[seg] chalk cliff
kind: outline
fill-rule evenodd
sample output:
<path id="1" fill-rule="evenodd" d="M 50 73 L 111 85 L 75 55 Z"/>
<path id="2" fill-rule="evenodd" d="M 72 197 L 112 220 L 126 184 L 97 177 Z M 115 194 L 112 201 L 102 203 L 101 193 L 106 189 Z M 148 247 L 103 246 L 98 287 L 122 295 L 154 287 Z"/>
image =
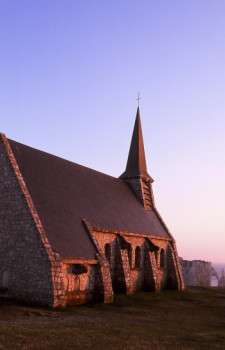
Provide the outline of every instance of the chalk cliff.
<path id="1" fill-rule="evenodd" d="M 218 285 L 221 286 L 225 286 L 225 275 L 223 270 L 223 275 L 220 280 L 220 278 L 216 270 L 212 265 L 211 262 L 208 262 L 200 260 L 195 260 L 191 261 L 180 258 L 180 262 L 185 286 L 211 286 L 211 280 L 212 276 L 215 276 L 218 281 Z"/>

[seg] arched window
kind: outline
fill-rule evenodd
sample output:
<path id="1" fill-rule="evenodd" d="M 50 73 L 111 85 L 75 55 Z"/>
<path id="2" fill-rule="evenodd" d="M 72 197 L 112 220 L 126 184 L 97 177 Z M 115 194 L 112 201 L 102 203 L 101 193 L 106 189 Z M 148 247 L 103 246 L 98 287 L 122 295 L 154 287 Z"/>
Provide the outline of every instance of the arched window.
<path id="1" fill-rule="evenodd" d="M 154 251 L 156 263 L 156 264 L 158 268 L 158 250 L 156 250 Z"/>
<path id="2" fill-rule="evenodd" d="M 165 254 L 164 249 L 161 249 L 160 254 L 160 267 L 163 268 L 164 268 L 165 262 Z"/>
<path id="3" fill-rule="evenodd" d="M 105 255 L 109 263 L 110 263 L 111 255 L 111 247 L 109 243 L 105 244 Z"/>
<path id="4" fill-rule="evenodd" d="M 132 267 L 132 247 L 130 243 L 127 248 L 128 257 L 130 268 Z"/>
<path id="5" fill-rule="evenodd" d="M 141 262 L 141 249 L 138 245 L 135 250 L 135 266 L 136 268 L 140 268 Z"/>

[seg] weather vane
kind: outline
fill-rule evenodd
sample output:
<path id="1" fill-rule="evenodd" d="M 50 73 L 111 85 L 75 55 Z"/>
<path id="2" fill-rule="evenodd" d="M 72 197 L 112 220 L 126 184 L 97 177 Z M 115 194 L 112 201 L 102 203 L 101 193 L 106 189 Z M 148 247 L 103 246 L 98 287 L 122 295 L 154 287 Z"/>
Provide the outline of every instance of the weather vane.
<path id="1" fill-rule="evenodd" d="M 138 108 L 139 106 L 139 101 L 141 98 L 140 97 L 140 93 L 138 91 L 138 98 L 136 99 L 138 102 Z"/>

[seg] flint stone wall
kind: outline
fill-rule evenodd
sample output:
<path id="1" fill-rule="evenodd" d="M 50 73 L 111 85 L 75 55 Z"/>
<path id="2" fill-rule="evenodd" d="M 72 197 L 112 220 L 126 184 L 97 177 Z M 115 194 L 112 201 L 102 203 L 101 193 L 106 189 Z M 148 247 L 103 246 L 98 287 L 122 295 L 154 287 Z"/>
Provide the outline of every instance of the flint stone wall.
<path id="1" fill-rule="evenodd" d="M 93 229 L 84 218 L 83 221 L 98 251 L 96 255 L 98 262 L 94 267 L 87 264 L 87 272 L 77 276 L 70 274 L 70 263 L 66 264 L 61 261 L 59 255 L 52 251 L 37 213 L 6 138 L 1 133 L 0 142 L 0 288 L 8 290 L 9 296 L 28 302 L 43 304 L 51 307 L 60 306 L 65 306 L 66 302 L 75 303 L 85 302 L 92 299 L 107 302 L 113 302 L 113 286 L 115 290 L 122 288 L 128 294 L 138 290 L 152 290 L 156 291 L 168 287 L 182 289 L 180 267 L 176 259 L 177 255 L 172 239 L 157 239 L 153 237 L 149 237 L 154 245 L 158 246 L 159 252 L 150 252 L 148 245 L 145 240 L 145 236 L 120 232 L 113 233 L 108 230 L 101 231 Z M 135 247 L 140 247 L 141 255 L 140 266 L 135 266 Z M 105 255 L 105 244 L 110 244 L 111 252 L 109 262 Z M 164 252 L 164 267 L 160 266 L 160 252 L 163 248 Z M 131 252 L 121 243 L 121 239 L 131 248 Z"/>
<path id="2" fill-rule="evenodd" d="M 62 278 L 62 267 L 57 255 L 51 251 L 50 246 L 44 232 L 24 182 L 10 148 L 6 138 L 1 133 L 0 140 L 0 288 L 8 290 L 9 296 L 29 302 L 52 306 L 64 305 L 65 301 L 65 295 Z"/>
<path id="3" fill-rule="evenodd" d="M 105 245 L 110 243 L 111 252 L 109 260 L 110 274 L 114 291 L 130 294 L 136 291 L 144 290 L 155 291 L 159 291 L 168 287 L 171 288 L 183 289 L 179 279 L 179 274 L 174 251 L 171 254 L 171 248 L 169 244 L 170 240 L 151 238 L 152 243 L 159 247 L 159 252 L 149 252 L 148 247 L 145 241 L 145 237 L 141 235 L 130 234 L 126 234 L 122 232 L 114 233 L 109 230 L 103 230 L 99 229 L 94 231 L 94 235 L 103 254 L 105 253 Z M 130 258 L 129 256 L 128 249 L 122 248 L 117 236 L 118 234 L 122 236 L 126 242 L 131 248 Z M 135 266 L 135 249 L 140 246 L 141 254 L 140 265 L 139 267 Z M 160 252 L 163 248 L 164 252 L 164 266 L 160 267 Z"/>
<path id="4" fill-rule="evenodd" d="M 72 261 L 67 263 L 63 263 L 63 276 L 64 288 L 66 295 L 66 305 L 74 305 L 83 304 L 94 300 L 95 290 L 95 286 L 96 264 L 90 264 L 85 260 L 79 260 L 75 265 Z M 82 267 L 85 271 L 78 272 L 74 271 L 74 266 L 76 267 L 77 265 Z"/>

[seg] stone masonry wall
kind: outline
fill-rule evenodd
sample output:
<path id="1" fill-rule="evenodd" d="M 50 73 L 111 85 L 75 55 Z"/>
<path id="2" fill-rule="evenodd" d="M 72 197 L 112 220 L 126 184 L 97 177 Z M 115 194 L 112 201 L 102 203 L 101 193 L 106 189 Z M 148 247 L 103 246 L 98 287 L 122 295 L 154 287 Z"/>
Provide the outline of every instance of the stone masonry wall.
<path id="1" fill-rule="evenodd" d="M 85 227 L 92 240 L 92 241 L 96 248 L 97 252 L 96 257 L 98 261 L 98 265 L 96 265 L 95 270 L 95 282 L 94 297 L 93 295 L 94 300 L 105 301 L 103 302 L 108 303 L 113 302 L 113 298 L 114 292 L 113 292 L 111 276 L 109 263 L 104 254 L 96 238 L 93 230 L 91 226 L 88 221 L 84 218 L 82 220 Z"/>
<path id="2" fill-rule="evenodd" d="M 105 230 L 98 228 L 94 228 L 94 234 L 103 254 L 105 251 L 105 247 L 108 243 L 110 245 L 111 251 L 109 262 L 112 283 L 114 291 L 119 292 L 123 292 L 129 294 L 139 290 L 147 290 L 158 291 L 167 287 L 167 248 L 169 240 L 167 239 L 150 237 L 153 244 L 155 244 L 159 249 L 158 254 L 149 252 L 148 248 L 145 241 L 145 236 L 138 234 L 128 234 L 121 232 L 116 233 L 109 230 Z M 135 266 L 135 251 L 137 247 L 140 247 L 141 252 L 140 261 L 140 266 Z M 164 267 L 160 266 L 160 253 L 163 248 L 164 252 Z M 118 234 L 126 241 L 127 247 L 122 247 L 119 239 L 118 238 Z M 130 253 L 127 252 L 130 246 Z"/>
<path id="3" fill-rule="evenodd" d="M 66 293 L 68 292 L 83 291 L 87 290 L 94 291 L 95 283 L 95 266 L 87 264 L 80 264 L 86 268 L 86 271 L 79 273 L 74 273 L 73 269 L 74 265 L 75 264 L 71 264 L 67 263 L 63 265 L 63 276 L 64 288 Z"/>
<path id="4" fill-rule="evenodd" d="M 86 260 L 79 259 L 78 261 L 74 261 L 75 259 L 63 263 L 63 277 L 64 287 L 66 298 L 66 305 L 74 305 L 83 304 L 87 302 L 94 300 L 95 288 L 96 263 L 90 263 Z"/>
<path id="5" fill-rule="evenodd" d="M 153 275 L 151 278 L 147 276 L 146 270 L 144 276 L 144 284 L 147 289 L 152 288 L 149 286 L 150 280 L 151 280 L 154 285 L 155 290 L 159 290 L 162 288 L 177 288 L 180 290 L 184 290 L 184 283 L 175 241 L 172 235 L 164 222 L 155 205 L 154 197 L 153 193 L 152 184 L 153 180 L 148 178 L 148 180 L 141 178 L 130 178 L 125 180 L 128 183 L 135 193 L 140 202 L 146 210 L 153 210 L 155 213 L 171 239 L 171 243 L 168 247 L 165 253 L 166 257 L 166 262 L 167 266 L 164 270 L 155 268 L 154 257 L 152 254 L 145 254 L 145 258 L 148 260 L 145 263 L 147 269 L 149 269 L 149 276 Z M 157 261 L 156 267 L 159 266 Z"/>
<path id="6" fill-rule="evenodd" d="M 114 277 L 113 286 L 115 291 L 118 292 L 123 292 L 127 294 L 132 294 L 133 290 L 133 286 L 131 276 L 131 268 L 127 249 L 121 249 L 120 243 L 118 238 L 116 238 L 116 243 L 115 258 L 115 262 Z"/>
<path id="7" fill-rule="evenodd" d="M 183 283 L 183 277 L 181 281 L 180 276 L 180 275 L 179 271 L 177 267 L 176 255 L 172 245 L 170 243 L 167 248 L 167 263 L 168 269 L 167 274 L 168 272 L 167 284 L 167 288 L 170 289 L 182 289 L 184 288 Z"/>
<path id="8" fill-rule="evenodd" d="M 10 296 L 20 299 L 26 302 L 34 302 L 52 307 L 65 304 L 65 294 L 62 277 L 62 264 L 60 263 L 58 255 L 52 252 L 44 231 L 18 167 L 7 140 L 1 133 L 0 142 L 0 287 L 7 289 Z"/>
<path id="9" fill-rule="evenodd" d="M 155 252 L 150 252 L 146 247 L 145 251 L 144 262 L 144 284 L 143 286 L 145 291 L 159 291 L 160 289 L 158 277 L 158 271 L 157 258 L 154 253 Z"/>

